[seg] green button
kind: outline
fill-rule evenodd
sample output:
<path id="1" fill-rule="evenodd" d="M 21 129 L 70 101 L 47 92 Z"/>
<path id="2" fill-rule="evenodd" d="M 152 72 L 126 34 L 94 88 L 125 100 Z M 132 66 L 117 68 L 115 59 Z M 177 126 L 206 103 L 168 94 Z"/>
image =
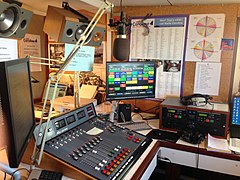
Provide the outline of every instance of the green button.
<path id="1" fill-rule="evenodd" d="M 181 114 L 180 116 L 179 114 L 178 118 L 182 118 Z"/>
<path id="2" fill-rule="evenodd" d="M 214 120 L 210 120 L 210 123 L 214 123 Z"/>

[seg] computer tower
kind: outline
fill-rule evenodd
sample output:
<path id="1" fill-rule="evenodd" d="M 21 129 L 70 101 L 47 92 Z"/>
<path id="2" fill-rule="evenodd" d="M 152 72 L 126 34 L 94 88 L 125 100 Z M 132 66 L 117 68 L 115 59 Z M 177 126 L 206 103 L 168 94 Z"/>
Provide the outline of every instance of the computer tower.
<path id="1" fill-rule="evenodd" d="M 128 122 L 132 120 L 131 115 L 131 104 L 119 104 L 118 107 L 118 122 L 120 123 L 124 122 Z"/>

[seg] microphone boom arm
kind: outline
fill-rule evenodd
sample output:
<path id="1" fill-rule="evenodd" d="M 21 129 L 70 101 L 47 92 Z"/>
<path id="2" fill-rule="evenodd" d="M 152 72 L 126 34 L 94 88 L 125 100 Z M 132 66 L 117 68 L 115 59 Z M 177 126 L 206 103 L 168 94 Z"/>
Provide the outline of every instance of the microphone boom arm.
<path id="1" fill-rule="evenodd" d="M 113 8 L 113 4 L 105 0 L 104 1 L 96 0 L 79 0 L 94 6 L 95 6 L 99 8 L 98 10 L 79 39 L 62 65 L 57 72 L 53 75 L 49 77 L 47 85 L 47 89 L 45 95 L 42 113 L 39 124 L 38 135 L 36 139 L 33 151 L 33 153 L 31 157 L 31 165 L 30 169 L 33 169 L 36 163 L 39 165 L 41 161 L 46 140 L 48 127 L 51 118 L 54 101 L 56 96 L 58 83 L 65 72 L 67 67 L 71 61 L 72 59 L 78 51 L 84 44 L 87 39 L 102 16 L 109 8 Z M 43 119 L 44 112 L 46 108 L 47 100 L 51 83 L 54 83 L 54 91 L 51 98 L 51 102 L 50 109 L 48 113 L 48 116 L 45 129 L 43 135 L 41 146 L 39 151 L 37 151 L 37 146 L 40 140 L 40 139 L 39 135 L 41 130 Z M 78 91 L 78 95 L 74 95 L 74 103 L 75 105 L 79 105 L 79 100 L 80 94 L 79 96 L 80 91 Z"/>

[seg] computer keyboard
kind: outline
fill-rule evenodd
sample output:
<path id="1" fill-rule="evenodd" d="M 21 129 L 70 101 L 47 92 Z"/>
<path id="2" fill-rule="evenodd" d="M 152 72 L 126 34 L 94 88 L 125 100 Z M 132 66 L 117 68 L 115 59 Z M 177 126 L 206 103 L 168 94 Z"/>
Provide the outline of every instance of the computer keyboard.
<path id="1" fill-rule="evenodd" d="M 121 125 L 131 130 L 138 131 L 144 130 L 148 130 L 152 129 L 151 126 L 150 127 L 147 123 L 143 122 L 129 122 L 131 123 L 127 123 L 121 124 Z"/>
<path id="2" fill-rule="evenodd" d="M 35 171 L 33 170 L 28 178 L 28 180 L 61 180 L 63 175 L 62 174 L 62 173 L 52 171 L 46 170 L 35 170 Z"/>
<path id="3" fill-rule="evenodd" d="M 62 174 L 58 172 L 49 171 L 45 170 L 42 170 L 41 174 L 40 175 L 39 180 L 61 180 L 62 178 Z"/>

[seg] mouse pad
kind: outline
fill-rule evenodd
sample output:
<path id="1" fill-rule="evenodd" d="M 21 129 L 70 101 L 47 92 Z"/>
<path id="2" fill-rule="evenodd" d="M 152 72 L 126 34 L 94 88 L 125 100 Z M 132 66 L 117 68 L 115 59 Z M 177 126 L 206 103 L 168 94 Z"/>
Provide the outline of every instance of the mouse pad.
<path id="1" fill-rule="evenodd" d="M 168 141 L 176 143 L 177 141 L 181 136 L 181 134 L 176 132 L 177 133 L 168 131 L 157 129 L 152 129 L 147 135 L 147 137 L 149 137 L 153 139 L 157 139 L 161 140 Z"/>

